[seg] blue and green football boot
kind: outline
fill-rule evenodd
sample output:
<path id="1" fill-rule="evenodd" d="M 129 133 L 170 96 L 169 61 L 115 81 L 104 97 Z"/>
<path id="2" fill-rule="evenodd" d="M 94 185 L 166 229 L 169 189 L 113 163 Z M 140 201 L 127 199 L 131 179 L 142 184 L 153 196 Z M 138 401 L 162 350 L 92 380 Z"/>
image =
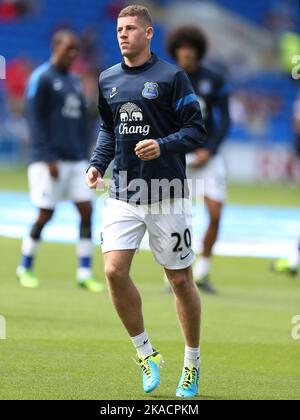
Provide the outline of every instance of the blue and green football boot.
<path id="1" fill-rule="evenodd" d="M 31 270 L 22 268 L 23 267 L 19 267 L 17 270 L 17 278 L 21 286 L 25 288 L 31 288 L 33 289 L 39 287 L 39 281 L 37 277 L 35 276 Z"/>
<path id="2" fill-rule="evenodd" d="M 200 376 L 199 371 L 199 369 L 197 369 L 191 366 L 183 368 L 183 372 L 178 387 L 176 391 L 176 397 L 183 398 L 193 398 L 197 396 L 198 395 L 199 381 Z"/>
<path id="3" fill-rule="evenodd" d="M 95 278 L 91 277 L 87 278 L 78 282 L 78 286 L 83 289 L 87 290 L 94 293 L 99 293 L 104 291 L 105 289 L 105 287 L 103 283 L 102 282 L 98 282 Z"/>
<path id="4" fill-rule="evenodd" d="M 154 391 L 160 384 L 160 374 L 159 369 L 162 368 L 164 363 L 162 355 L 158 352 L 154 350 L 154 353 L 149 356 L 145 358 L 140 358 L 138 363 L 142 370 L 142 374 L 143 386 L 144 392 L 148 394 Z"/>

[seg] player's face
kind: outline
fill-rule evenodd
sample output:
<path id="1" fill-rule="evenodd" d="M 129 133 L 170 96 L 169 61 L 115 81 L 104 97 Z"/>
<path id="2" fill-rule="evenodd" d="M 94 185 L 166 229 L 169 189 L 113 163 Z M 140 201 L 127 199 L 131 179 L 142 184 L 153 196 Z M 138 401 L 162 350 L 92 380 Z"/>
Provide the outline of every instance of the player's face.
<path id="1" fill-rule="evenodd" d="M 54 53 L 56 57 L 58 65 L 62 68 L 67 70 L 71 67 L 75 60 L 78 56 L 80 48 L 79 41 L 77 38 L 73 37 L 65 36 L 61 41 L 56 47 Z"/>
<path id="2" fill-rule="evenodd" d="M 197 51 L 194 47 L 187 45 L 183 45 L 177 49 L 176 52 L 176 56 L 177 62 L 179 66 L 186 70 L 188 70 L 196 66 L 198 62 L 198 58 Z"/>
<path id="3" fill-rule="evenodd" d="M 118 19 L 118 25 L 117 29 L 118 35 L 118 40 L 121 52 L 124 57 L 131 58 L 135 57 L 142 53 L 144 50 L 149 48 L 150 42 L 153 36 L 153 27 L 148 27 L 144 24 L 143 20 L 137 17 L 124 17 Z"/>

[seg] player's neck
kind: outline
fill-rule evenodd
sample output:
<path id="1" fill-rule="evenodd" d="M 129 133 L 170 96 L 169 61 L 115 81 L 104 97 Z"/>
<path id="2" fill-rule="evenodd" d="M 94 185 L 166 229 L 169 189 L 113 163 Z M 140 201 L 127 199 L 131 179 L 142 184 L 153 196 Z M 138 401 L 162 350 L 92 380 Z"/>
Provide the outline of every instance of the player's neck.
<path id="1" fill-rule="evenodd" d="M 184 70 L 190 75 L 194 75 L 197 71 L 198 67 L 198 63 L 196 62 L 197 63 L 192 63 L 188 66 L 185 66 Z"/>
<path id="2" fill-rule="evenodd" d="M 58 60 L 57 61 L 55 57 L 52 57 L 50 60 L 50 61 L 52 65 L 53 66 L 59 71 L 63 73 L 68 73 L 69 71 L 69 69 L 64 68 L 66 67 L 61 66 Z"/>
<path id="3" fill-rule="evenodd" d="M 142 66 L 150 60 L 152 56 L 151 50 L 149 49 L 148 51 L 148 49 L 144 51 L 139 55 L 135 57 L 124 57 L 124 63 L 129 67 L 133 68 Z"/>

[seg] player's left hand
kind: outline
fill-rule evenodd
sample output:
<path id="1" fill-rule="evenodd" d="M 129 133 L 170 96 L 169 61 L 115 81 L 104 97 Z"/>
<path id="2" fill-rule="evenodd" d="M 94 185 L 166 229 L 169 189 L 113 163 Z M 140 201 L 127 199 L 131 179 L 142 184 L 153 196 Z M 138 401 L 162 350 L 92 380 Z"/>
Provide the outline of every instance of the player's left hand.
<path id="1" fill-rule="evenodd" d="M 205 166 L 207 164 L 211 157 L 211 152 L 207 149 L 199 149 L 195 151 L 196 158 L 193 164 L 193 166 L 197 168 L 201 168 Z"/>
<path id="2" fill-rule="evenodd" d="M 135 151 L 136 155 L 142 160 L 144 161 L 148 161 L 156 159 L 160 157 L 161 153 L 160 146 L 156 140 L 144 140 L 139 142 L 136 146 Z"/>

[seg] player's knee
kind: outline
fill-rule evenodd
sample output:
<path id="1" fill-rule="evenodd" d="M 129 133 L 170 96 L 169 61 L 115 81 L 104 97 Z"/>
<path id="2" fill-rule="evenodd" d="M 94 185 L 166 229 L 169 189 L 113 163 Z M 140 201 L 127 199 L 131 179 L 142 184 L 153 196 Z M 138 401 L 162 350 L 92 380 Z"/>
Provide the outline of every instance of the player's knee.
<path id="1" fill-rule="evenodd" d="M 126 278 L 126 274 L 123 269 L 119 266 L 115 264 L 111 263 L 107 263 L 105 267 L 105 273 L 107 280 L 111 283 L 115 283 L 124 281 L 124 278 Z"/>
<path id="2" fill-rule="evenodd" d="M 185 271 L 178 271 L 180 272 L 175 272 L 170 275 L 169 276 L 169 280 L 171 285 L 175 292 L 178 291 L 184 290 L 191 285 L 191 277 L 189 272 Z"/>
<path id="3" fill-rule="evenodd" d="M 40 213 L 39 218 L 37 223 L 41 225 L 41 226 L 45 225 L 52 219 L 54 212 L 54 210 L 42 210 Z"/>
<path id="4" fill-rule="evenodd" d="M 91 224 L 92 214 L 92 207 L 90 204 L 86 204 L 84 207 L 80 208 L 80 213 L 81 221 L 82 225 L 87 225 Z"/>
<path id="5" fill-rule="evenodd" d="M 39 240 L 41 236 L 42 231 L 48 222 L 52 219 L 54 212 L 55 211 L 49 210 L 42 210 L 39 215 L 38 219 L 36 222 L 33 226 L 31 230 L 30 236 L 35 240 Z"/>

